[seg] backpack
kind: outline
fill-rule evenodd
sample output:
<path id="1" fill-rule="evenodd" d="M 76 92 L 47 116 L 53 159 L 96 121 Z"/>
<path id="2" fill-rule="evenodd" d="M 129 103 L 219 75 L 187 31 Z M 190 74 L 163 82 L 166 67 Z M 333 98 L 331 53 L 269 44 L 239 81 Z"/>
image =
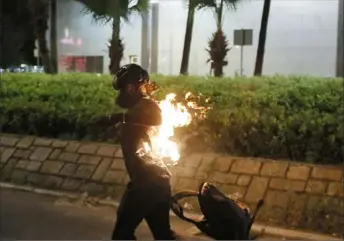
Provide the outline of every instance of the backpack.
<path id="1" fill-rule="evenodd" d="M 249 207 L 231 197 L 227 197 L 212 184 L 207 182 L 205 182 L 200 185 L 198 192 L 192 191 L 182 191 L 173 195 L 171 207 L 172 211 L 180 218 L 195 225 L 201 232 L 216 240 L 247 240 L 251 239 L 250 234 L 251 227 L 258 211 L 263 204 L 263 200 L 259 200 L 253 215 L 251 216 Z M 182 206 L 177 201 L 187 197 L 197 197 L 203 215 L 201 219 L 197 220 L 185 216 Z"/>

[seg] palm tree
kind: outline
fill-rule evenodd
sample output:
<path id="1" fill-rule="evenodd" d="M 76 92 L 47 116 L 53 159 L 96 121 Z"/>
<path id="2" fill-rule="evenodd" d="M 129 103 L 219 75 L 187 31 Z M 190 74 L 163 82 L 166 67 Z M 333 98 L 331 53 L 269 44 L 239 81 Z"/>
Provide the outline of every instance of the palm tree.
<path id="1" fill-rule="evenodd" d="M 254 73 L 255 77 L 256 75 L 260 76 L 262 73 L 262 71 L 264 59 L 265 46 L 267 31 L 268 22 L 269 14 L 270 10 L 271 0 L 264 0 L 263 12 L 262 15 L 260 31 L 259 36 L 257 52 L 255 66 Z"/>
<path id="2" fill-rule="evenodd" d="M 32 13 L 32 15 L 34 19 L 35 30 L 35 34 L 37 39 L 39 51 L 39 56 L 42 60 L 42 63 L 44 67 L 45 72 L 48 73 L 52 73 L 52 68 L 50 58 L 49 49 L 47 43 L 46 37 L 46 33 L 48 29 L 49 9 L 49 0 L 29 0 L 29 7 Z"/>
<path id="3" fill-rule="evenodd" d="M 129 21 L 129 17 L 131 13 L 135 12 L 140 12 L 144 11 L 148 8 L 148 4 L 149 0 L 136 0 L 138 1 L 130 0 L 77 0 L 85 5 L 84 13 L 88 14 L 92 14 L 93 18 L 98 22 L 106 24 L 112 21 L 112 35 L 108 45 L 109 55 L 110 61 L 109 70 L 111 74 L 115 74 L 120 67 L 120 62 L 123 56 L 124 46 L 120 37 L 121 20 Z"/>
<path id="4" fill-rule="evenodd" d="M 216 19 L 217 29 L 215 33 L 213 33 L 212 37 L 208 43 L 208 49 L 206 49 L 210 56 L 207 62 L 211 62 L 211 69 L 214 70 L 214 75 L 217 77 L 221 77 L 223 74 L 223 66 L 225 66 L 229 63 L 226 60 L 226 55 L 230 50 L 227 38 L 222 30 L 223 13 L 225 7 L 236 10 L 236 5 L 239 0 L 204 0 L 199 4 L 199 8 L 209 8 L 213 10 Z"/>

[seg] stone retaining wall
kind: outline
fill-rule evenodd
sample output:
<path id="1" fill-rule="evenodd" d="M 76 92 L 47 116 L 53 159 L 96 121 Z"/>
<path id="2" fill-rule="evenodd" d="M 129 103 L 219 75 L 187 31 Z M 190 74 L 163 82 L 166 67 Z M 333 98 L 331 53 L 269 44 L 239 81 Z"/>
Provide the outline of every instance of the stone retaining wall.
<path id="1" fill-rule="evenodd" d="M 224 193 L 235 195 L 252 207 L 261 197 L 265 198 L 265 204 L 258 217 L 259 222 L 279 226 L 320 231 L 331 234 L 335 233 L 344 235 L 344 218 L 343 179 L 343 166 L 318 166 L 294 162 L 227 156 L 211 153 L 195 154 L 182 158 L 177 166 L 172 168 L 174 190 L 190 189 L 195 190 L 202 181 L 210 181 L 217 185 Z M 119 146 L 96 143 L 88 143 L 46 139 L 29 136 L 6 135 L 1 136 L 1 150 L 0 177 L 1 181 L 67 191 L 87 192 L 92 195 L 117 199 L 121 196 L 128 180 Z"/>

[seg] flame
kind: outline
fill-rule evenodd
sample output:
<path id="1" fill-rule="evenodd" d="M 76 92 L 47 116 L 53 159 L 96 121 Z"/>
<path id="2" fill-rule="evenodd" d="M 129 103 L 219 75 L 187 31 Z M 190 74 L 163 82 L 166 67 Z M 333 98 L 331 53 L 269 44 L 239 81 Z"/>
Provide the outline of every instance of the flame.
<path id="1" fill-rule="evenodd" d="M 175 128 L 189 125 L 192 122 L 193 118 L 204 118 L 206 111 L 210 108 L 203 107 L 199 107 L 195 101 L 189 100 L 193 95 L 189 91 L 185 96 L 186 104 L 181 103 L 176 101 L 176 94 L 172 93 L 166 95 L 165 99 L 157 103 L 161 109 L 162 119 L 162 125 L 153 130 L 150 136 L 151 146 L 147 143 L 144 143 L 143 149 L 144 153 L 149 153 L 159 158 L 165 159 L 172 161 L 172 165 L 176 164 L 180 158 L 179 147 L 177 143 L 171 139 L 174 135 Z M 190 110 L 197 110 L 197 113 L 190 113 L 189 109 Z"/>

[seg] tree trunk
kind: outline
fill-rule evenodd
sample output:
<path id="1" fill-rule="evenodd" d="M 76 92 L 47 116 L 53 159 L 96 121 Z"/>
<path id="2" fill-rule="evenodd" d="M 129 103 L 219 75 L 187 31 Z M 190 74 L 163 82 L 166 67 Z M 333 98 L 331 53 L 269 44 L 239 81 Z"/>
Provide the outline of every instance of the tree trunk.
<path id="1" fill-rule="evenodd" d="M 182 59 L 181 65 L 180 74 L 184 75 L 188 75 L 189 58 L 190 54 L 191 44 L 192 40 L 193 28 L 194 20 L 195 8 L 194 6 L 190 4 L 188 11 L 187 23 L 184 41 L 184 45 Z M 190 0 L 191 3 L 192 0 Z"/>
<path id="2" fill-rule="evenodd" d="M 3 7 L 3 3 L 4 2 L 0 1 L 0 66 L 5 67 L 5 63 L 6 61 L 4 59 L 4 35 L 5 25 L 4 20 Z"/>
<path id="3" fill-rule="evenodd" d="M 38 39 L 39 54 L 42 61 L 42 64 L 46 73 L 51 73 L 51 64 L 50 60 L 49 51 L 47 44 L 46 36 L 46 32 L 48 28 L 48 23 L 47 25 L 48 19 L 44 19 L 42 18 L 36 21 L 36 27 L 37 27 L 36 31 L 37 41 Z"/>
<path id="4" fill-rule="evenodd" d="M 113 18 L 112 29 L 112 38 L 110 42 L 109 55 L 110 59 L 110 63 L 109 68 L 110 74 L 114 75 L 119 69 L 120 67 L 120 63 L 123 56 L 123 50 L 120 38 L 120 18 L 119 16 L 115 18 Z"/>
<path id="5" fill-rule="evenodd" d="M 221 0 L 220 3 L 219 7 L 216 9 L 217 15 L 217 31 L 220 33 L 223 33 L 222 28 L 222 23 L 223 7 L 224 3 L 223 0 Z M 214 62 L 214 66 L 213 64 L 214 70 L 214 76 L 217 77 L 222 77 L 223 75 L 223 60 L 222 58 L 215 61 Z M 224 40 L 221 36 L 223 35 L 221 34 L 217 37 L 215 39 L 216 51 L 223 51 L 223 48 L 222 50 Z"/>
<path id="6" fill-rule="evenodd" d="M 214 76 L 217 77 L 222 77 L 223 75 L 223 66 L 222 62 L 220 63 L 214 63 Z"/>
<path id="7" fill-rule="evenodd" d="M 119 69 L 120 67 L 120 63 L 123 56 L 123 48 L 120 37 L 120 28 L 121 18 L 120 11 L 121 7 L 120 5 L 120 1 L 110 1 L 110 6 L 109 6 L 114 12 L 114 14 L 112 20 L 112 34 L 110 42 L 109 51 L 110 64 L 109 67 L 110 74 L 114 75 Z"/>
<path id="8" fill-rule="evenodd" d="M 223 8 L 224 4 L 223 0 L 220 1 L 220 6 L 216 9 L 217 17 L 217 28 L 222 30 L 222 24 Z"/>
<path id="9" fill-rule="evenodd" d="M 51 0 L 51 6 L 50 25 L 50 45 L 51 51 L 50 55 L 51 61 L 51 65 L 52 69 L 51 70 L 53 74 L 57 74 L 58 72 L 58 62 L 57 43 L 57 25 L 56 27 L 57 21 L 56 23 L 57 19 L 56 13 L 57 9 L 57 4 L 56 0 Z"/>
<path id="10" fill-rule="evenodd" d="M 270 10 L 271 0 L 265 0 L 264 3 L 263 11 L 262 15 L 261 26 L 259 35 L 259 39 L 257 51 L 255 67 L 254 74 L 255 76 L 259 76 L 262 75 L 262 71 L 264 59 L 265 46 L 267 31 L 269 14 Z"/>
<path id="11" fill-rule="evenodd" d="M 42 63 L 44 67 L 45 72 L 47 73 L 51 73 L 51 65 L 48 46 L 47 47 L 46 33 L 48 29 L 48 24 L 49 6 L 48 1 L 44 0 L 31 0 L 30 3 L 34 18 L 35 28 L 35 32 L 38 44 L 39 52 L 39 56 L 42 60 Z"/>

